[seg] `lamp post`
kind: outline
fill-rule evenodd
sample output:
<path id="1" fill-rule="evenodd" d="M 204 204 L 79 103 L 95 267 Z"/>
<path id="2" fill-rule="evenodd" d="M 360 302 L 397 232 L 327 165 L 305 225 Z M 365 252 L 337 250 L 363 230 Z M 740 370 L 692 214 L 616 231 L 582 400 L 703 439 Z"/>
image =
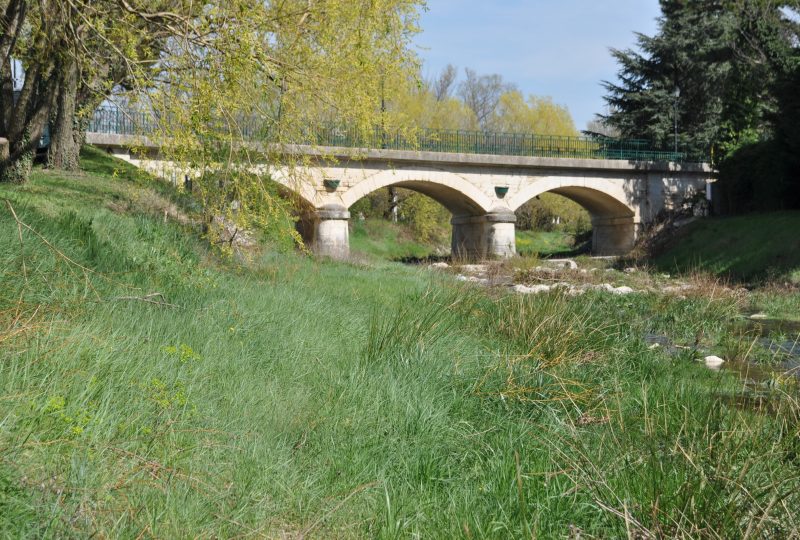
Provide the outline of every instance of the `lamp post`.
<path id="1" fill-rule="evenodd" d="M 677 154 L 678 150 L 678 102 L 680 95 L 680 89 L 676 86 L 673 92 L 673 98 L 674 96 L 673 105 L 674 127 L 674 153 Z"/>

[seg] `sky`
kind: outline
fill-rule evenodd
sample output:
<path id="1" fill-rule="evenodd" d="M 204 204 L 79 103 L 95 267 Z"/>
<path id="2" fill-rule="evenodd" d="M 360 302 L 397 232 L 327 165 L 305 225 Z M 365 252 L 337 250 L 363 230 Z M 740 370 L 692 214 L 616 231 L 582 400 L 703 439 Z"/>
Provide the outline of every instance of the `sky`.
<path id="1" fill-rule="evenodd" d="M 416 38 L 416 50 L 423 60 L 423 76 L 433 77 L 449 63 L 458 67 L 463 78 L 463 68 L 469 67 L 481 74 L 501 74 L 506 81 L 515 83 L 524 95 L 550 96 L 557 104 L 568 107 L 578 129 L 585 129 L 587 122 L 604 108 L 602 80 L 615 81 L 617 66 L 609 51 L 610 47 L 624 49 L 635 45 L 634 31 L 654 35 L 659 12 L 658 0 L 428 0 L 428 10 L 422 14 L 420 24 L 423 32 Z"/>

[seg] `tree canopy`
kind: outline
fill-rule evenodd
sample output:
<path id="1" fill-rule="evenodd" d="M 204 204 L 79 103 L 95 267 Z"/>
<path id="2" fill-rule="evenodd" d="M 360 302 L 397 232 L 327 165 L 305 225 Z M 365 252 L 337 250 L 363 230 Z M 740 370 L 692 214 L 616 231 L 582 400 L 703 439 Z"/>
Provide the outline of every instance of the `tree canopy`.
<path id="1" fill-rule="evenodd" d="M 2 85 L 0 135 L 10 140 L 11 154 L 1 165 L 7 171 L 35 148 L 35 141 L 52 115 L 73 116 L 83 102 L 95 106 L 113 93 L 124 93 L 126 101 L 153 113 L 156 118 L 170 120 L 161 125 L 175 155 L 199 163 L 209 160 L 211 147 L 217 159 L 222 144 L 228 143 L 228 152 L 245 128 L 275 140 L 291 141 L 316 123 L 332 117 L 362 126 L 378 121 L 380 97 L 413 69 L 417 61 L 409 46 L 422 0 L 232 0 L 197 3 L 185 0 L 52 0 L 45 2 L 6 0 L 0 4 L 4 31 L 0 43 L 0 74 Z M 21 60 L 26 80 L 19 96 L 12 96 L 11 62 Z"/>
<path id="2" fill-rule="evenodd" d="M 656 36 L 637 34 L 638 50 L 611 50 L 619 65 L 618 82 L 605 82 L 610 112 L 602 118 L 625 137 L 649 139 L 659 146 L 668 148 L 674 146 L 677 132 L 677 145 L 692 156 L 719 160 L 743 138 L 757 138 L 769 132 L 771 115 L 776 109 L 775 84 L 790 68 L 796 44 L 797 24 L 787 15 L 786 8 L 797 5 L 797 1 L 747 0 L 714 0 L 699 2 L 680 0 L 660 0 L 661 15 Z"/>

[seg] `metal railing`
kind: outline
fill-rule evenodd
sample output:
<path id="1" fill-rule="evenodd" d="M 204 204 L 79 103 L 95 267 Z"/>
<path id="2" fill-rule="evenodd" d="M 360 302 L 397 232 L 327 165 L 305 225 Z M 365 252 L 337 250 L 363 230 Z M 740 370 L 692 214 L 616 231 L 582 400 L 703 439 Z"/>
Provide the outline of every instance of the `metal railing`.
<path id="1" fill-rule="evenodd" d="M 651 149 L 649 140 L 629 140 L 581 136 L 563 136 L 454 130 L 417 129 L 407 134 L 398 131 L 392 132 L 376 128 L 365 133 L 355 129 L 335 127 L 318 129 L 312 139 L 316 145 L 360 148 L 481 154 L 529 157 L 543 157 L 651 161 L 685 161 L 685 153 Z"/>
<path id="2" fill-rule="evenodd" d="M 131 111 L 113 107 L 104 107 L 96 109 L 89 123 L 87 129 L 88 132 L 109 134 L 128 135 L 137 135 L 150 133 L 154 129 L 154 125 L 152 117 L 150 113 L 139 111 Z"/>
<path id="3" fill-rule="evenodd" d="M 663 161 L 678 162 L 687 161 L 686 153 L 653 149 L 649 141 L 585 136 L 559 136 L 518 133 L 502 133 L 475 131 L 427 129 L 416 129 L 408 131 L 389 130 L 378 127 L 366 130 L 344 127 L 320 127 L 309 133 L 300 142 L 311 145 L 367 149 L 379 149 L 515 156 L 644 161 Z M 88 126 L 88 132 L 128 135 L 146 135 L 156 129 L 156 123 L 150 113 L 112 108 L 101 108 L 96 111 Z M 253 122 L 244 122 L 241 131 L 246 139 L 256 139 L 255 134 L 261 132 Z M 270 140 L 267 135 L 260 140 Z"/>

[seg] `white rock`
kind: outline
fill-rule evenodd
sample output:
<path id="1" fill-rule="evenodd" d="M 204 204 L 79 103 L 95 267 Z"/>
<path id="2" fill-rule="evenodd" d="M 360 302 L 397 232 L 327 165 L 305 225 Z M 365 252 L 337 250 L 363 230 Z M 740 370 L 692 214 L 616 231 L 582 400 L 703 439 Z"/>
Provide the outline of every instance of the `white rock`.
<path id="1" fill-rule="evenodd" d="M 765 320 L 769 318 L 769 316 L 762 312 L 760 313 L 756 313 L 748 317 L 752 320 Z"/>
<path id="2" fill-rule="evenodd" d="M 622 295 L 630 294 L 636 292 L 631 287 L 625 286 L 621 286 L 614 289 L 612 290 L 613 294 Z"/>
<path id="3" fill-rule="evenodd" d="M 550 291 L 550 287 L 546 285 L 534 285 L 530 287 L 521 284 L 517 284 L 511 288 L 516 292 L 522 294 L 536 294 Z"/>
<path id="4" fill-rule="evenodd" d="M 577 270 L 578 266 L 576 262 L 570 259 L 549 259 L 547 263 L 555 266 L 561 268 L 573 270 Z"/>
<path id="5" fill-rule="evenodd" d="M 708 356 L 704 358 L 704 362 L 706 366 L 712 369 L 717 369 L 726 361 L 718 356 Z"/>
<path id="6" fill-rule="evenodd" d="M 637 272 L 637 269 L 633 267 L 628 267 L 624 269 L 623 272 L 627 274 L 631 274 Z"/>
<path id="7" fill-rule="evenodd" d="M 615 287 L 609 283 L 605 283 L 600 285 L 585 285 L 581 286 L 582 290 L 591 289 L 595 290 L 608 292 L 617 295 L 625 295 L 637 292 L 630 287 L 626 286 Z"/>
<path id="8" fill-rule="evenodd" d="M 437 262 L 430 265 L 430 268 L 435 269 L 444 269 L 449 268 L 449 264 L 444 262 Z"/>
<path id="9" fill-rule="evenodd" d="M 456 276 L 456 280 L 463 282 L 478 283 L 483 284 L 488 283 L 488 279 L 478 277 L 474 276 L 467 276 L 460 274 Z"/>
<path id="10" fill-rule="evenodd" d="M 462 265 L 461 268 L 462 272 L 469 273 L 482 273 L 487 271 L 487 265 L 481 264 L 468 264 L 466 265 Z"/>

